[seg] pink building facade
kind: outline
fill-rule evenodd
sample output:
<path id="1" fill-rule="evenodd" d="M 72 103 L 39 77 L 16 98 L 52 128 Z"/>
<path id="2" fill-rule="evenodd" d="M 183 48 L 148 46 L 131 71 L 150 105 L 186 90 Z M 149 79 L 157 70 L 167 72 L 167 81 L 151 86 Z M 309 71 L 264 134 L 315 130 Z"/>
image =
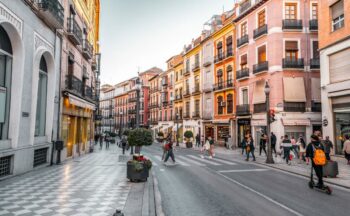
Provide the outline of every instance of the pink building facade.
<path id="1" fill-rule="evenodd" d="M 308 0 L 304 1 L 296 0 L 245 0 L 240 2 L 236 10 L 238 17 L 234 20 L 237 38 L 236 59 L 236 88 L 237 140 L 239 145 L 246 134 L 250 132 L 258 145 L 261 134 L 266 132 L 266 97 L 264 91 L 265 84 L 267 81 L 271 89 L 270 98 L 270 109 L 275 112 L 275 120 L 271 125 L 271 131 L 275 133 L 278 139 L 285 134 L 297 138 L 300 134 L 308 141 L 311 134 L 316 130 L 321 130 L 319 56 L 318 52 L 317 9 L 317 1 Z"/>

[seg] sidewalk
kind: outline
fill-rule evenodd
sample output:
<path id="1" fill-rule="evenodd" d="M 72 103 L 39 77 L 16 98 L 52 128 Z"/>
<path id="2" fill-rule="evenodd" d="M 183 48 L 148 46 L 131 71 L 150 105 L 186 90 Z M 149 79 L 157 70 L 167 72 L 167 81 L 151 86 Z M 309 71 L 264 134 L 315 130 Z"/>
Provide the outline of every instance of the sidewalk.
<path id="1" fill-rule="evenodd" d="M 266 157 L 264 153 L 260 156 L 257 148 L 255 152 L 256 159 L 256 163 L 276 169 L 285 171 L 303 176 L 308 177 L 310 176 L 311 164 L 307 165 L 304 162 L 299 164 L 299 159 L 292 161 L 292 165 L 287 165 L 283 159 L 279 156 L 276 158 L 273 154 L 273 157 L 275 164 L 265 164 Z M 325 182 L 350 189 L 350 166 L 346 164 L 346 160 L 342 157 L 335 156 L 331 156 L 332 160 L 337 161 L 338 165 L 339 175 L 335 178 L 324 178 Z M 241 149 L 229 150 L 225 148 L 221 147 L 215 147 L 214 151 L 217 157 L 221 157 L 227 159 L 232 159 L 239 160 L 245 162 L 246 157 L 241 154 Z M 181 143 L 180 146 L 181 148 L 185 148 L 185 144 Z M 194 148 L 194 150 L 199 150 L 198 148 Z M 251 161 L 246 163 L 252 163 Z"/>

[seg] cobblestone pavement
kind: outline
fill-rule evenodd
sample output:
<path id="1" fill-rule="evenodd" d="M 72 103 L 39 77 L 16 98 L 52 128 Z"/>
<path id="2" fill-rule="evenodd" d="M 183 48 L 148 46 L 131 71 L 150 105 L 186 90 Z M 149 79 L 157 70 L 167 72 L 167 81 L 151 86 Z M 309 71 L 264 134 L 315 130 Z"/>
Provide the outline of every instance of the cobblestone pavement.
<path id="1" fill-rule="evenodd" d="M 81 216 L 88 215 L 92 215 L 96 216 L 103 215 L 111 216 L 116 209 L 123 209 L 129 193 L 131 185 L 126 179 L 125 175 L 126 167 L 124 162 L 119 162 L 120 149 L 116 148 L 116 145 L 111 145 L 109 150 L 99 150 L 95 148 L 95 152 L 82 157 L 73 159 L 61 165 L 57 165 L 36 170 L 26 174 L 5 180 L 0 183 L 0 216 L 21 215 L 31 216 L 36 215 L 50 215 L 72 216 L 77 215 Z"/>

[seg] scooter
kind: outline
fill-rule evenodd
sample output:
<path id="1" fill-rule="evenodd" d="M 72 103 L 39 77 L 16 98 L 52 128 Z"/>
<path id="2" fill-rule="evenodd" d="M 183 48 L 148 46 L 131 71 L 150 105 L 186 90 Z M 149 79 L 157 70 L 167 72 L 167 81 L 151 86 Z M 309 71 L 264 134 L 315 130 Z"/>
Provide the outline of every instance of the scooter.
<path id="1" fill-rule="evenodd" d="M 313 168 L 311 165 L 311 175 L 310 180 L 308 184 L 310 189 L 314 189 L 318 191 L 323 192 L 329 195 L 333 194 L 332 193 L 332 189 L 328 186 L 325 186 L 325 185 L 321 188 L 320 188 L 315 184 L 313 176 Z"/>

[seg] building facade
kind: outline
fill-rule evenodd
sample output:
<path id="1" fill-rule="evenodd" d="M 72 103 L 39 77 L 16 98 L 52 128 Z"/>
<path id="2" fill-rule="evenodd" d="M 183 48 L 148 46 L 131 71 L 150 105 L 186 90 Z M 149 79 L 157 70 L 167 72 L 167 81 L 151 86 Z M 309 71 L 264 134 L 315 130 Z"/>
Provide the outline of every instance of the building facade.
<path id="1" fill-rule="evenodd" d="M 334 150 L 336 154 L 343 154 L 342 150 L 345 135 L 350 135 L 350 75 L 349 77 L 350 66 L 350 2 L 346 0 L 332 0 L 327 1 L 319 1 L 319 13 L 323 15 L 318 17 L 318 24 L 322 31 L 319 31 L 319 42 L 321 69 L 321 90 L 323 133 L 324 136 L 329 136 L 335 146 Z"/>
<path id="2" fill-rule="evenodd" d="M 113 86 L 107 85 L 103 85 L 101 90 L 99 103 L 101 112 L 100 113 L 102 117 L 101 121 L 101 125 L 99 129 L 99 134 L 102 134 L 106 132 L 115 132 L 116 130 L 116 123 L 115 102 L 115 87 Z"/>
<path id="3" fill-rule="evenodd" d="M 175 123 L 173 130 L 175 134 L 175 136 L 178 136 L 178 141 L 181 142 L 183 141 L 183 132 L 184 134 L 183 125 L 183 108 L 184 110 L 183 99 L 184 80 L 183 71 L 184 73 L 183 64 L 183 56 L 184 55 L 180 54 L 176 56 L 175 55 L 173 65 L 175 78 L 174 83 L 174 114 L 174 125 Z"/>
<path id="4" fill-rule="evenodd" d="M 318 14 L 317 8 L 318 1 L 276 0 L 250 0 L 241 2 L 236 10 L 237 16 L 234 20 L 237 38 L 236 63 L 236 92 L 237 140 L 239 144 L 247 133 L 251 133 L 255 141 L 259 143 L 261 134 L 266 132 L 266 99 L 264 91 L 265 83 L 268 82 L 271 89 L 270 98 L 270 108 L 275 114 L 275 120 L 271 125 L 271 131 L 275 133 L 277 137 L 287 134 L 296 138 L 300 135 L 305 136 L 307 143 L 311 134 L 316 130 L 320 130 L 321 122 L 318 47 L 318 32 L 315 24 Z"/>

